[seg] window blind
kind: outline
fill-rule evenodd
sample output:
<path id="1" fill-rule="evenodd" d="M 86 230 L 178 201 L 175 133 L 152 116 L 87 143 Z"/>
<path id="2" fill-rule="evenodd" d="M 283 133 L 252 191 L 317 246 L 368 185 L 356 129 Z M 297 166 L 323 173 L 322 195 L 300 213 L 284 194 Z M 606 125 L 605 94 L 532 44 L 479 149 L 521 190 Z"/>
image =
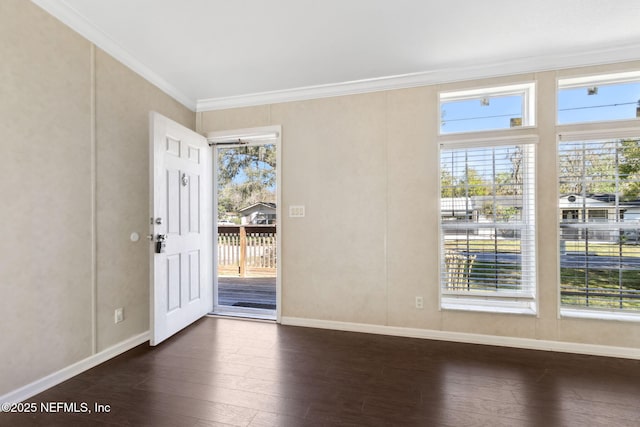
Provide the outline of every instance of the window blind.
<path id="1" fill-rule="evenodd" d="M 571 308 L 612 311 L 640 311 L 640 138 L 634 137 L 575 140 L 569 136 L 559 143 L 559 212 L 561 302 L 562 308 Z"/>
<path id="2" fill-rule="evenodd" d="M 535 310 L 536 279 L 535 250 L 535 164 L 535 144 L 531 143 L 506 144 L 502 141 L 494 146 L 486 142 L 481 146 L 472 143 L 467 148 L 456 145 L 452 147 L 442 146 L 440 153 L 441 177 L 441 275 L 441 301 L 444 308 L 472 308 L 490 310 Z"/>

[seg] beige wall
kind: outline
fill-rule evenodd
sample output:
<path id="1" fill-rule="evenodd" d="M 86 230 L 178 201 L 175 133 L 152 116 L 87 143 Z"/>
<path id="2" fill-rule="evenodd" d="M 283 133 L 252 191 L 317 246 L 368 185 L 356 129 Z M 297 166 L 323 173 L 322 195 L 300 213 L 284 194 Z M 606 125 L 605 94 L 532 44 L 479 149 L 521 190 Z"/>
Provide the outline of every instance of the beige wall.
<path id="1" fill-rule="evenodd" d="M 282 276 L 283 316 L 319 320 L 351 322 L 499 336 L 637 348 L 640 344 L 638 323 L 558 318 L 558 298 L 557 195 L 555 103 L 556 77 L 639 69 L 640 62 L 615 65 L 530 74 L 435 86 L 199 113 L 200 132 L 282 124 L 282 189 L 283 213 L 290 204 L 305 204 L 306 218 L 282 218 Z M 537 80 L 538 107 L 538 126 L 534 129 L 515 130 L 516 134 L 537 134 L 539 138 L 537 172 L 539 316 L 495 314 L 438 310 L 439 257 L 438 252 L 438 91 L 508 84 Z M 414 296 L 424 296 L 425 310 L 414 309 Z"/>
<path id="2" fill-rule="evenodd" d="M 117 343 L 148 330 L 148 244 L 144 238 L 147 231 L 148 198 L 148 110 L 156 110 L 191 128 L 195 126 L 196 115 L 117 62 L 30 2 L 22 0 L 1 0 L 0 5 L 0 157 L 2 207 L 0 211 L 0 312 L 4 314 L 0 327 L 0 395 L 32 382 Z M 112 321 L 115 307 L 125 307 L 125 321 L 117 325 Z M 129 234 L 137 231 L 143 239 L 136 243 L 129 241 Z M 92 253 L 95 248 L 98 257 L 94 270 Z M 97 312 L 93 314 L 95 285 Z"/>

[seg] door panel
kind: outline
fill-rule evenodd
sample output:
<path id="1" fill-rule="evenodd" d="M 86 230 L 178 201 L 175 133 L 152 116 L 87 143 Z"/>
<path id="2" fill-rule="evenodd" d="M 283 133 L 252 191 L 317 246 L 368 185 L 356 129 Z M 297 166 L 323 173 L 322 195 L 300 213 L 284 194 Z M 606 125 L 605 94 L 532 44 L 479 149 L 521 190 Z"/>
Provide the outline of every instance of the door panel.
<path id="1" fill-rule="evenodd" d="M 180 272 L 180 254 L 170 255 L 166 257 L 166 266 L 167 276 L 166 287 L 168 292 L 166 314 L 180 308 L 181 303 L 180 298 L 181 281 Z"/>
<path id="2" fill-rule="evenodd" d="M 164 252 L 155 253 L 156 242 L 151 246 L 151 345 L 157 344 L 211 311 L 213 307 L 212 255 L 213 251 L 212 180 L 212 162 L 211 151 L 204 137 L 156 113 L 150 113 L 151 141 L 151 231 L 156 240 L 158 235 L 166 235 Z"/>
<path id="3" fill-rule="evenodd" d="M 200 231 L 201 214 L 200 209 L 200 196 L 201 192 L 200 185 L 200 176 L 194 175 L 189 175 L 189 197 L 188 206 L 189 210 L 188 221 L 188 231 L 191 233 L 199 233 Z"/>
<path id="4" fill-rule="evenodd" d="M 197 251 L 193 251 L 189 253 L 189 268 L 190 288 L 189 301 L 193 301 L 200 298 L 200 265 L 201 255 L 199 250 Z"/>
<path id="5" fill-rule="evenodd" d="M 167 192 L 166 201 L 173 201 L 173 203 L 167 203 L 165 209 L 166 213 L 165 215 L 167 223 L 167 233 L 172 234 L 179 234 L 180 230 L 180 206 L 179 202 L 180 198 L 179 170 L 166 170 L 167 180 Z"/>

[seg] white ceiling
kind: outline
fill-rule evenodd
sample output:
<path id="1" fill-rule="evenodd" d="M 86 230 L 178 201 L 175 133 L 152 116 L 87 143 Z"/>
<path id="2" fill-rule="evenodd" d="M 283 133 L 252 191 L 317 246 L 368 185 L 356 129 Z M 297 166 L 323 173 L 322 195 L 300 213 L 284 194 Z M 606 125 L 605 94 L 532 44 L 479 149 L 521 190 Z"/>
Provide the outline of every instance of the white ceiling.
<path id="1" fill-rule="evenodd" d="M 51 0 L 32 0 L 189 107 L 195 108 L 197 102 L 213 102 L 246 98 L 258 93 L 288 91 L 305 88 L 374 79 L 379 83 L 392 76 L 404 76 L 406 85 L 428 82 L 443 81 L 607 62 L 640 59 L 640 0 L 452 0 L 442 1 L 420 0 Z"/>

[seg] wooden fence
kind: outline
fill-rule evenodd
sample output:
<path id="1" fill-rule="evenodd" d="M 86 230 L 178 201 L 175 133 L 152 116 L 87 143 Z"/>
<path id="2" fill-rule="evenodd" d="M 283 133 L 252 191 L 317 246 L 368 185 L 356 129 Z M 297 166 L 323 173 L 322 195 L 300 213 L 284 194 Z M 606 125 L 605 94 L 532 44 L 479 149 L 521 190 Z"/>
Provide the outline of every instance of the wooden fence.
<path id="1" fill-rule="evenodd" d="M 277 234 L 275 225 L 247 225 L 243 226 L 218 226 L 218 274 L 223 276 L 246 277 L 276 277 L 276 262 L 277 258 L 276 245 Z"/>

